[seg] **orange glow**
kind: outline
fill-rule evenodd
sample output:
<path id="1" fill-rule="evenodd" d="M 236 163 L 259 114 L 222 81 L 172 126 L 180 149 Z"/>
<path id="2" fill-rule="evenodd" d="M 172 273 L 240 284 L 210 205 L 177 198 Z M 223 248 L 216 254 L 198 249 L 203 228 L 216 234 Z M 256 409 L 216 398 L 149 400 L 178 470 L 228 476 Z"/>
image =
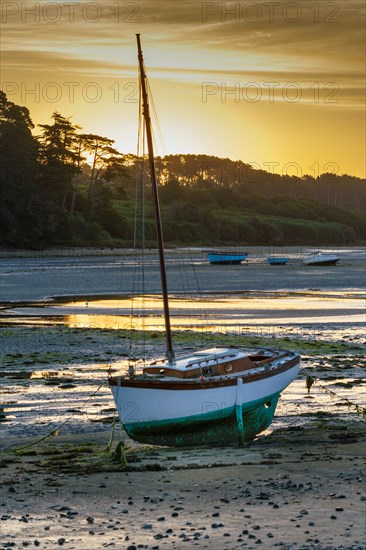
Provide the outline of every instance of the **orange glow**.
<path id="1" fill-rule="evenodd" d="M 112 138 L 121 152 L 135 152 L 137 127 L 137 61 L 134 33 L 141 32 L 145 59 L 166 148 L 156 153 L 202 153 L 252 163 L 266 170 L 271 162 L 276 173 L 317 175 L 327 170 L 365 177 L 365 132 L 363 112 L 364 42 L 364 5 L 359 0 L 340 0 L 336 2 L 275 2 L 240 2 L 168 2 L 161 0 L 141 0 L 133 2 L 66 2 L 27 1 L 22 3 L 2 2 L 2 87 L 11 101 L 28 106 L 35 124 L 48 123 L 55 109 L 85 130 Z"/>

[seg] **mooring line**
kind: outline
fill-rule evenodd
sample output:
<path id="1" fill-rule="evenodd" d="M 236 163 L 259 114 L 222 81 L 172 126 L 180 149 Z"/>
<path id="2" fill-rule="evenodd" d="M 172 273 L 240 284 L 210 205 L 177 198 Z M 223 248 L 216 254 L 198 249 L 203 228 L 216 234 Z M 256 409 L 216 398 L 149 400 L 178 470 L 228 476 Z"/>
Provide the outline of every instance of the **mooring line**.
<path id="1" fill-rule="evenodd" d="M 43 441 L 49 437 L 57 434 L 61 427 L 68 423 L 76 414 L 79 414 L 80 409 L 83 409 L 91 400 L 96 394 L 107 382 L 106 379 L 90 396 L 79 408 L 78 411 L 73 413 L 68 417 L 54 429 L 50 432 L 41 438 L 29 444 L 16 448 L 12 447 L 2 450 L 0 450 L 0 454 L 11 452 L 17 452 L 31 447 Z"/>
<path id="2" fill-rule="evenodd" d="M 305 373 L 306 377 L 306 387 L 308 391 L 308 394 L 310 394 L 310 390 L 313 385 L 317 384 L 321 389 L 332 397 L 337 397 L 337 398 L 346 402 L 348 406 L 348 409 L 354 408 L 358 416 L 366 417 L 366 408 L 351 401 L 347 398 L 330 389 L 319 381 L 319 379 L 313 376 L 301 365 L 301 370 Z"/>

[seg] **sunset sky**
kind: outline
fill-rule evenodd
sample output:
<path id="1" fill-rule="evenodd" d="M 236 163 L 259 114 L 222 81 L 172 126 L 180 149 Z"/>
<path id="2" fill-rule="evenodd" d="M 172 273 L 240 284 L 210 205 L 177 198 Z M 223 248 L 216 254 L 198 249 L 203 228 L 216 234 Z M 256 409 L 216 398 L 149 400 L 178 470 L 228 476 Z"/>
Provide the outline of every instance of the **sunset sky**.
<path id="1" fill-rule="evenodd" d="M 56 110 L 82 127 L 84 132 L 97 133 L 112 138 L 121 152 L 135 152 L 137 136 L 137 58 L 135 33 L 141 33 L 144 56 L 165 145 L 157 150 L 158 154 L 181 153 L 204 153 L 241 160 L 278 173 L 317 174 L 328 171 L 365 177 L 364 56 L 364 2 L 358 0 L 275 2 L 258 0 L 254 2 L 205 2 L 186 0 L 100 1 L 96 2 L 74 1 L 57 2 L 43 1 L 10 2 L 2 0 L 2 87 L 11 101 L 28 106 L 35 124 L 50 122 L 50 115 Z"/>

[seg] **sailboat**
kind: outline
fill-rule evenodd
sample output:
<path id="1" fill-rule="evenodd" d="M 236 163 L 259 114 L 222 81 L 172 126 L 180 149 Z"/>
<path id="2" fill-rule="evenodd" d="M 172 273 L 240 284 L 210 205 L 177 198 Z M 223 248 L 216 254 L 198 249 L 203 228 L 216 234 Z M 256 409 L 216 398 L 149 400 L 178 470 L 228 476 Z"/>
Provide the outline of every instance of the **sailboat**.
<path id="1" fill-rule="evenodd" d="M 271 424 L 281 392 L 297 377 L 300 364 L 300 356 L 297 352 L 271 349 L 250 349 L 228 346 L 216 346 L 176 358 L 173 346 L 163 240 L 155 165 L 147 83 L 140 37 L 138 33 L 137 45 L 143 113 L 149 157 L 149 166 L 158 245 L 166 340 L 166 356 L 144 367 L 140 373 L 131 368 L 128 374 L 110 376 L 109 381 L 120 419 L 127 434 L 134 440 L 149 444 L 173 446 L 220 445 L 241 445 L 266 429 Z"/>

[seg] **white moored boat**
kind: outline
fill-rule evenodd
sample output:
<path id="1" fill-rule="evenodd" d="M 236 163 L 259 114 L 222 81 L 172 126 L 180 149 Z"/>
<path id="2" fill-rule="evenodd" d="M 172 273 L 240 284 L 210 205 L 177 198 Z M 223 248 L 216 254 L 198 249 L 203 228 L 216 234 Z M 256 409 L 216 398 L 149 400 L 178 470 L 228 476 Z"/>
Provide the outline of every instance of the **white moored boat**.
<path id="1" fill-rule="evenodd" d="M 130 437 L 138 441 L 154 444 L 179 446 L 213 444 L 239 444 L 253 438 L 268 427 L 272 421 L 280 394 L 297 376 L 300 364 L 300 356 L 296 352 L 271 349 L 244 349 L 233 347 L 216 347 L 195 352 L 177 359 L 173 349 L 163 241 L 153 148 L 146 77 L 139 35 L 137 36 L 141 92 L 149 157 L 149 165 L 157 234 L 166 337 L 166 358 L 152 363 L 138 372 L 131 366 L 128 374 L 109 377 L 109 382 L 123 426 Z"/>
<path id="2" fill-rule="evenodd" d="M 323 253 L 320 251 L 314 251 L 306 258 L 304 258 L 303 263 L 306 265 L 311 266 L 334 265 L 338 263 L 340 259 L 338 255 L 331 253 Z"/>

